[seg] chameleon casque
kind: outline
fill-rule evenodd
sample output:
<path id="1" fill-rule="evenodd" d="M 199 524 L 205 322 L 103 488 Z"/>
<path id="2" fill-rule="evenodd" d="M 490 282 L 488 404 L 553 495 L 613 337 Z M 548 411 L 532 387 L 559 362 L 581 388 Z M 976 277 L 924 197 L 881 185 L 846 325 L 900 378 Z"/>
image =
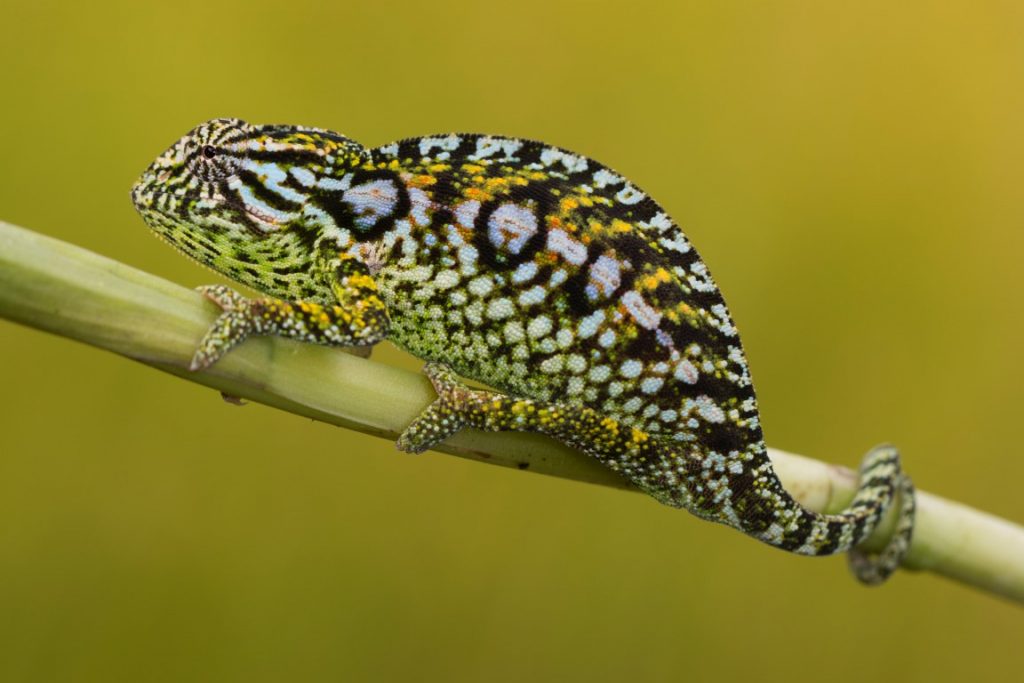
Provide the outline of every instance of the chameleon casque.
<path id="1" fill-rule="evenodd" d="M 599 460 L 663 503 L 730 526 L 771 545 L 807 556 L 849 551 L 854 574 L 865 583 L 880 583 L 896 568 L 908 548 L 913 528 L 914 494 L 893 447 L 878 447 L 865 456 L 857 496 L 843 513 L 826 515 L 805 510 L 783 489 L 768 459 L 746 357 L 722 296 L 689 240 L 656 202 L 623 177 L 591 159 L 538 142 L 497 136 L 452 134 L 408 139 L 371 149 L 332 131 L 286 125 L 252 125 L 236 119 L 215 119 L 199 125 L 161 154 L 135 184 L 131 197 L 146 223 L 162 238 L 193 259 L 265 295 L 248 299 L 221 285 L 200 288 L 223 311 L 196 351 L 191 368 L 204 369 L 249 335 L 276 335 L 325 345 L 368 346 L 387 339 L 423 360 L 439 397 L 399 438 L 400 449 L 421 452 L 465 427 L 543 432 Z M 857 550 L 899 493 L 900 512 L 895 535 L 883 551 L 873 556 Z M 497 391 L 471 389 L 458 376 L 478 381 Z"/>

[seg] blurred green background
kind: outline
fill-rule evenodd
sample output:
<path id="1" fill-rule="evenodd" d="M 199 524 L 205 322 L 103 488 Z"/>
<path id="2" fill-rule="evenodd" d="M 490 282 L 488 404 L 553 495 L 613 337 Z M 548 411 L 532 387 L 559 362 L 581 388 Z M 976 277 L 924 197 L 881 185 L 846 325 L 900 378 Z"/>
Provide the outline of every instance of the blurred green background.
<path id="1" fill-rule="evenodd" d="M 0 11 L 0 218 L 62 238 L 192 287 L 214 278 L 151 237 L 130 205 L 127 189 L 153 157 L 197 122 L 217 115 L 330 127 L 369 145 L 440 131 L 480 131 L 539 138 L 595 157 L 626 174 L 662 202 L 698 246 L 726 294 L 750 355 L 770 445 L 851 466 L 876 441 L 895 441 L 920 487 L 1021 522 L 1024 271 L 1024 6 L 1020 2 L 384 3 L 235 2 L 69 3 L 5 1 Z M 864 680 L 1002 680 L 1020 667 L 1021 609 L 928 575 L 901 574 L 882 589 L 864 590 L 848 576 L 842 559 L 798 559 L 635 495 L 437 456 L 404 457 L 390 443 L 250 405 L 232 409 L 213 392 L 101 352 L 0 321 L 0 679 L 5 681 L 222 680 L 703 680 L 724 678 Z M 376 357 L 415 365 L 386 348 Z"/>

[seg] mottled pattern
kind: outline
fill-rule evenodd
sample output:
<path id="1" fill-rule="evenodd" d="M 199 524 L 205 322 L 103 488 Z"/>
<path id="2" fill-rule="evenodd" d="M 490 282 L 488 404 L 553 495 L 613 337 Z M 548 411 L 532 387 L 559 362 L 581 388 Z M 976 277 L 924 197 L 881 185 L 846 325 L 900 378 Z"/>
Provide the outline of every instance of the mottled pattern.
<path id="1" fill-rule="evenodd" d="M 867 582 L 881 582 L 898 564 L 909 543 L 913 519 L 913 490 L 893 448 L 876 449 L 864 460 L 860 493 L 844 513 L 827 516 L 804 511 L 781 487 L 767 458 L 752 383 L 740 340 L 718 288 L 687 238 L 655 201 L 618 174 L 588 158 L 543 143 L 493 136 L 453 134 L 410 139 L 370 150 L 333 132 L 289 126 L 257 126 L 222 118 L 198 126 L 157 159 L 135 186 L 132 197 L 149 226 L 184 253 L 268 296 L 249 300 L 221 287 L 204 290 L 225 311 L 200 346 L 192 367 L 206 367 L 249 334 L 276 334 L 321 344 L 366 346 L 387 338 L 426 361 L 440 399 L 401 436 L 400 447 L 423 451 L 463 427 L 545 432 L 600 460 L 661 501 L 739 529 L 767 543 L 802 554 L 821 555 L 848 550 L 867 537 L 897 492 L 901 493 L 901 526 L 892 543 L 878 558 L 854 553 L 854 573 Z M 470 390 L 454 376 L 476 379 L 501 393 Z"/>

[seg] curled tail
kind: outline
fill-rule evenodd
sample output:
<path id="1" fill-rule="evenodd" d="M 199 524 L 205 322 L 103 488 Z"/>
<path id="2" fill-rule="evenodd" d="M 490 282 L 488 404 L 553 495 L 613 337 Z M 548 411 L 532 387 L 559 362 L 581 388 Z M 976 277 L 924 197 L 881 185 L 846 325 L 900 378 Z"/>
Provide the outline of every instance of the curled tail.
<path id="1" fill-rule="evenodd" d="M 865 457 L 860 468 L 860 483 L 856 494 L 847 508 L 837 514 L 823 514 L 806 510 L 785 491 L 771 469 L 767 454 L 762 455 L 766 466 L 750 487 L 737 496 L 737 505 L 755 513 L 740 516 L 740 529 L 766 543 L 803 555 L 818 556 L 849 551 L 849 565 L 856 578 L 867 585 L 877 585 L 885 581 L 898 567 L 909 549 L 913 531 L 916 506 L 914 488 L 909 476 L 902 472 L 899 453 L 893 446 L 884 445 L 873 448 Z M 898 500 L 898 518 L 890 541 L 879 553 L 868 553 L 857 548 L 872 534 L 895 500 Z"/>

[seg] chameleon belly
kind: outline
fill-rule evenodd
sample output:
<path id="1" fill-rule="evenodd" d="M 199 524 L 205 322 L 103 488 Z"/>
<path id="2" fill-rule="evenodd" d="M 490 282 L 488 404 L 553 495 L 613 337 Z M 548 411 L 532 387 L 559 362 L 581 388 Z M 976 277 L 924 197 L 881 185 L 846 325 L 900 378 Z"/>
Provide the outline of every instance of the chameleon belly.
<path id="1" fill-rule="evenodd" d="M 862 464 L 862 486 L 849 509 L 838 515 L 820 515 L 801 508 L 781 486 L 768 461 L 746 359 L 721 293 L 686 237 L 654 200 L 621 176 L 590 159 L 543 143 L 493 136 L 451 134 L 411 139 L 369 150 L 331 131 L 290 126 L 253 126 L 234 119 L 216 119 L 199 126 L 158 157 L 132 190 L 134 202 L 149 225 L 176 248 L 268 296 L 248 300 L 220 286 L 203 290 L 225 311 L 198 349 L 192 368 L 204 368 L 250 334 L 273 334 L 331 345 L 369 345 L 387 337 L 425 361 L 440 398 L 403 435 L 400 446 L 421 451 L 463 427 L 541 431 L 556 437 L 621 472 L 659 500 L 734 527 L 772 545 L 803 554 L 820 555 L 847 550 L 866 538 L 899 491 L 902 514 L 894 540 L 879 558 L 852 554 L 854 571 L 865 582 L 880 582 L 895 568 L 909 544 L 913 520 L 913 489 L 893 448 L 875 449 Z M 498 392 L 470 390 L 455 375 L 478 380 Z"/>

